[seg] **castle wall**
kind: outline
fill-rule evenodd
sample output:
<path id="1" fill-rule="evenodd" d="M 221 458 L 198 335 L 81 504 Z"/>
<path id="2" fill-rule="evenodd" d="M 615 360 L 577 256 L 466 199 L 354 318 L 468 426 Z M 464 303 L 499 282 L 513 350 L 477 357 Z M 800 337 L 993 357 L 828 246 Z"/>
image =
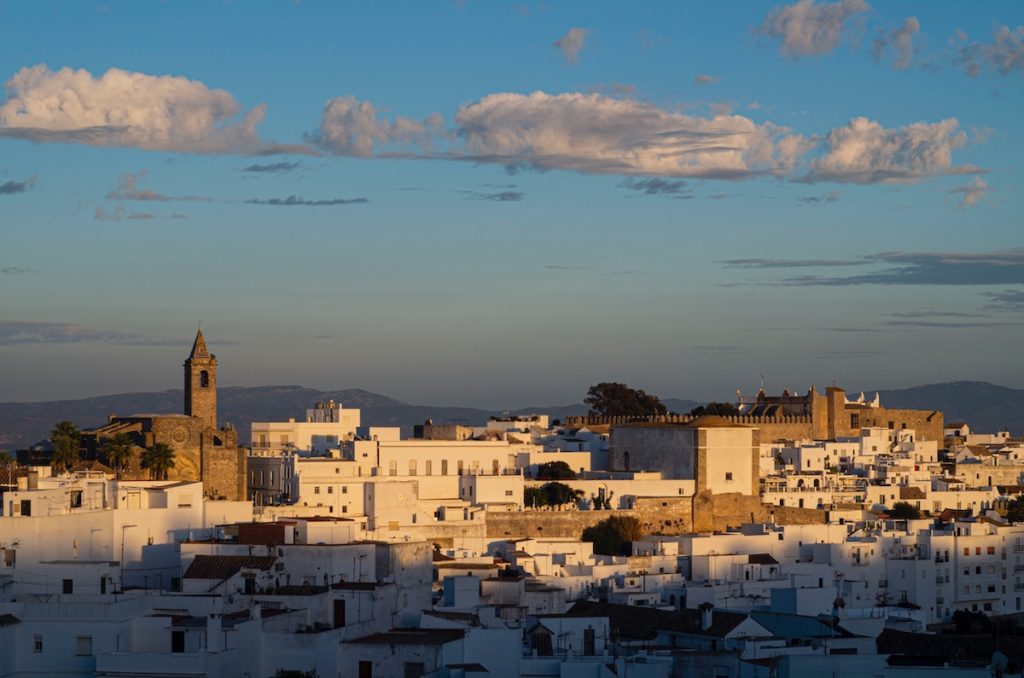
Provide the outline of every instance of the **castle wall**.
<path id="1" fill-rule="evenodd" d="M 825 523 L 826 511 L 762 505 L 758 497 L 733 493 L 727 494 L 702 493 L 694 497 L 637 498 L 634 509 L 614 511 L 540 511 L 496 512 L 487 514 L 487 537 L 493 539 L 536 537 L 580 539 L 583 530 L 613 516 L 628 516 L 638 519 L 645 534 L 675 535 L 688 533 L 722 531 L 750 522 L 772 522 L 792 525 Z"/>

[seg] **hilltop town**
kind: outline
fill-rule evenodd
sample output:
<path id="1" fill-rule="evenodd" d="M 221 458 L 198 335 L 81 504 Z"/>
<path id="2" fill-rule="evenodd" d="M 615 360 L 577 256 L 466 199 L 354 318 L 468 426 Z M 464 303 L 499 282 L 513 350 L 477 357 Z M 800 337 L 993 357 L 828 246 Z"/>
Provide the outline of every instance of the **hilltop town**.
<path id="1" fill-rule="evenodd" d="M 1008 431 L 976 432 L 968 422 L 948 422 L 941 411 L 888 408 L 876 394 L 849 394 L 838 386 L 772 395 L 764 391 L 673 415 L 649 395 L 610 383 L 592 389 L 593 414 L 556 421 L 544 413 L 493 418 L 483 426 L 426 420 L 407 436 L 398 427 L 378 426 L 341 402 L 316 402 L 286 421 L 253 422 L 247 446 L 232 425 L 217 418 L 217 358 L 200 330 L 184 363 L 184 402 L 180 412 L 113 415 L 100 427 L 80 431 L 73 421 L 56 422 L 49 445 L 4 455 L 0 478 L 0 675 L 134 676 L 585 677 L 908 675 L 943 668 L 964 675 L 1018 674 L 1024 666 L 1024 643 L 1016 630 L 1024 617 L 1024 441 Z M 612 392 L 635 398 L 625 410 Z"/>

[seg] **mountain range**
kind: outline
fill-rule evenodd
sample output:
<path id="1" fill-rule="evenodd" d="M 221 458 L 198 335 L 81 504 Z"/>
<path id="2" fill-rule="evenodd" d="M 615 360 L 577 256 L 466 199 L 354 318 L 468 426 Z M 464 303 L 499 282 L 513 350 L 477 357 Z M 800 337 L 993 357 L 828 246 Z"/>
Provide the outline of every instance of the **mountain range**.
<path id="1" fill-rule="evenodd" d="M 581 403 L 557 406 L 528 407 L 506 413 L 474 408 L 408 404 L 386 396 L 359 389 L 324 391 L 295 386 L 261 386 L 257 387 L 222 387 L 218 389 L 219 420 L 235 424 L 242 440 L 248 442 L 251 421 L 286 421 L 289 417 L 302 418 L 306 409 L 319 401 L 333 400 L 351 408 L 360 408 L 363 425 L 400 426 L 407 431 L 426 420 L 482 425 L 492 415 L 548 414 L 554 419 L 587 413 L 587 406 Z M 15 450 L 45 439 L 55 422 L 68 419 L 85 429 L 103 424 L 110 414 L 127 415 L 138 413 L 174 413 L 182 411 L 183 395 L 181 389 L 157 392 L 129 393 L 70 400 L 31 403 L 19 402 L 0 403 L 0 449 Z M 946 421 L 965 420 L 977 431 L 992 431 L 1005 426 L 1018 435 L 1024 430 L 1024 391 L 983 382 L 957 381 L 880 392 L 883 405 L 890 407 L 938 409 L 945 413 Z M 703 402 L 687 399 L 667 398 L 662 400 L 670 411 L 687 412 Z"/>

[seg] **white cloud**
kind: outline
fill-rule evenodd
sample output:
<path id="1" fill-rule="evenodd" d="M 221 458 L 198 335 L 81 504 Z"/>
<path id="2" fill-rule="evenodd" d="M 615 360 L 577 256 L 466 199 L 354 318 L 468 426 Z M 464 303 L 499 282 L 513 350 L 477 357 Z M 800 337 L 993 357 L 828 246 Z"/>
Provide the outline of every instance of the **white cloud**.
<path id="1" fill-rule="evenodd" d="M 974 78 L 979 74 L 983 66 L 989 67 L 1004 75 L 1008 75 L 1014 72 L 1024 72 L 1024 24 L 1012 30 L 1007 26 L 1000 26 L 994 30 L 992 43 L 968 42 L 968 35 L 958 28 L 955 39 L 963 44 L 957 47 L 955 60 Z"/>
<path id="2" fill-rule="evenodd" d="M 931 176 L 946 174 L 958 174 L 980 171 L 976 168 L 952 165 L 952 151 L 967 143 L 967 134 L 960 130 L 957 119 L 951 118 L 935 123 L 918 122 L 901 127 L 886 129 L 876 122 L 863 117 L 852 119 L 847 125 L 832 130 L 825 140 L 824 154 L 812 161 L 811 170 L 806 179 L 810 181 L 832 181 L 864 184 L 875 183 L 900 183 L 920 181 Z"/>
<path id="3" fill-rule="evenodd" d="M 694 77 L 694 84 L 698 86 L 714 84 L 720 80 L 721 77 L 704 74 L 700 74 Z"/>
<path id="4" fill-rule="evenodd" d="M 770 123 L 759 125 L 739 115 L 720 115 L 708 118 L 685 115 L 633 100 L 613 99 L 595 94 L 568 93 L 555 95 L 535 91 L 531 94 L 498 93 L 461 107 L 455 115 L 456 133 L 465 145 L 458 151 L 467 159 L 510 166 L 523 165 L 544 169 L 567 169 L 590 173 L 643 174 L 683 177 L 738 178 L 761 172 L 778 172 L 791 165 L 797 136 Z"/>
<path id="5" fill-rule="evenodd" d="M 765 175 L 806 182 L 825 181 L 860 184 L 914 182 L 940 175 L 977 173 L 978 167 L 953 164 L 953 152 L 967 143 L 968 136 L 954 119 L 887 128 L 862 116 L 823 135 L 805 136 L 769 122 L 759 123 L 738 114 L 691 115 L 638 100 L 614 98 L 595 93 L 525 94 L 502 92 L 462 105 L 454 115 L 454 127 L 445 131 L 437 114 L 422 122 L 406 118 L 382 119 L 371 104 L 347 96 L 329 102 L 320 130 L 310 136 L 325 149 L 337 155 L 465 161 L 501 165 L 509 169 L 565 170 L 585 173 L 678 178 L 739 179 Z"/>
<path id="6" fill-rule="evenodd" d="M 832 52 L 839 44 L 846 22 L 857 15 L 870 10 L 870 5 L 864 0 L 840 0 L 831 3 L 827 2 L 816 3 L 812 0 L 800 0 L 793 4 L 776 7 L 770 11 L 759 28 L 759 33 L 781 39 L 781 52 L 794 57 L 820 55 Z"/>
<path id="7" fill-rule="evenodd" d="M 912 64 L 915 51 L 914 38 L 920 31 L 920 23 L 916 17 L 911 16 L 905 19 L 903 25 L 899 28 L 888 32 L 880 31 L 877 37 L 873 40 L 871 51 L 876 60 L 881 60 L 888 49 L 894 53 L 893 67 L 901 70 L 909 68 Z"/>
<path id="8" fill-rule="evenodd" d="M 958 207 L 963 208 L 970 207 L 975 205 L 988 196 L 989 192 L 989 186 L 985 180 L 980 177 L 974 177 L 972 181 L 967 184 L 953 188 L 946 192 L 951 195 L 960 195 L 961 197 Z"/>
<path id="9" fill-rule="evenodd" d="M 83 69 L 64 68 L 54 71 L 41 64 L 19 70 L 6 83 L 6 99 L 0 103 L 0 135 L 42 142 L 62 142 L 101 146 L 126 146 L 149 150 L 195 153 L 259 152 L 263 147 L 255 129 L 264 117 L 265 106 L 261 104 L 246 112 L 228 91 L 209 88 L 200 82 L 177 76 L 155 76 L 113 68 L 98 77 Z"/>
<path id="10" fill-rule="evenodd" d="M 172 201 L 213 202 L 213 197 L 189 195 L 185 196 L 170 196 L 148 189 L 142 188 L 138 185 L 145 180 L 147 171 L 143 170 L 137 173 L 126 173 L 121 175 L 117 186 L 106 195 L 106 199 L 122 201 L 126 200 L 133 201 L 165 202 Z"/>
<path id="11" fill-rule="evenodd" d="M 357 100 L 353 95 L 331 99 L 324 108 L 320 129 L 310 137 L 313 142 L 338 155 L 369 157 L 375 155 L 378 146 L 393 144 L 426 143 L 440 130 L 441 120 L 439 115 L 430 116 L 424 122 L 398 116 L 392 121 L 380 119 L 372 102 Z"/>
<path id="12" fill-rule="evenodd" d="M 560 50 L 566 62 L 574 64 L 578 62 L 580 52 L 584 49 L 585 43 L 589 30 L 582 28 L 571 28 L 566 34 L 554 42 L 552 46 Z"/>

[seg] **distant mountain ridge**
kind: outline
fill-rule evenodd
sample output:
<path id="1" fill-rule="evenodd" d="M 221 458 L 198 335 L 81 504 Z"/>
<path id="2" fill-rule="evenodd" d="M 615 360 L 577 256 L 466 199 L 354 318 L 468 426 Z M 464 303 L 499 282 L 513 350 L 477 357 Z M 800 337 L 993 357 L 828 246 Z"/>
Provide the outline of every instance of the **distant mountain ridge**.
<path id="1" fill-rule="evenodd" d="M 1024 389 L 1017 389 L 976 381 L 956 381 L 925 385 L 895 390 L 879 391 L 883 406 L 918 409 L 936 409 L 944 412 L 946 422 L 966 421 L 974 431 L 991 432 L 1007 427 L 1016 436 L 1024 435 Z"/>
<path id="2" fill-rule="evenodd" d="M 251 421 L 283 421 L 304 416 L 305 410 L 318 401 L 334 400 L 348 407 L 361 409 L 363 424 L 410 428 L 428 419 L 438 422 L 457 422 L 482 426 L 490 416 L 506 413 L 476 408 L 408 404 L 386 396 L 361 389 L 323 391 L 297 386 L 286 386 L 220 387 L 218 391 L 219 419 L 236 425 L 241 440 L 248 442 Z M 12 450 L 28 446 L 46 437 L 56 420 L 70 419 L 84 429 L 102 424 L 111 413 L 124 416 L 138 413 L 174 413 L 182 411 L 183 395 L 181 389 L 168 391 L 118 394 L 81 399 L 31 403 L 0 402 L 0 449 Z M 883 406 L 943 410 L 947 421 L 964 420 L 978 431 L 993 431 L 1007 425 L 1017 436 L 1024 432 L 1024 390 L 995 385 L 985 382 L 957 381 L 880 392 Z M 579 404 L 522 408 L 508 413 L 515 415 L 542 413 L 557 419 L 587 413 L 587 405 Z M 663 402 L 670 411 L 686 412 L 703 403 L 695 400 L 664 398 Z"/>

